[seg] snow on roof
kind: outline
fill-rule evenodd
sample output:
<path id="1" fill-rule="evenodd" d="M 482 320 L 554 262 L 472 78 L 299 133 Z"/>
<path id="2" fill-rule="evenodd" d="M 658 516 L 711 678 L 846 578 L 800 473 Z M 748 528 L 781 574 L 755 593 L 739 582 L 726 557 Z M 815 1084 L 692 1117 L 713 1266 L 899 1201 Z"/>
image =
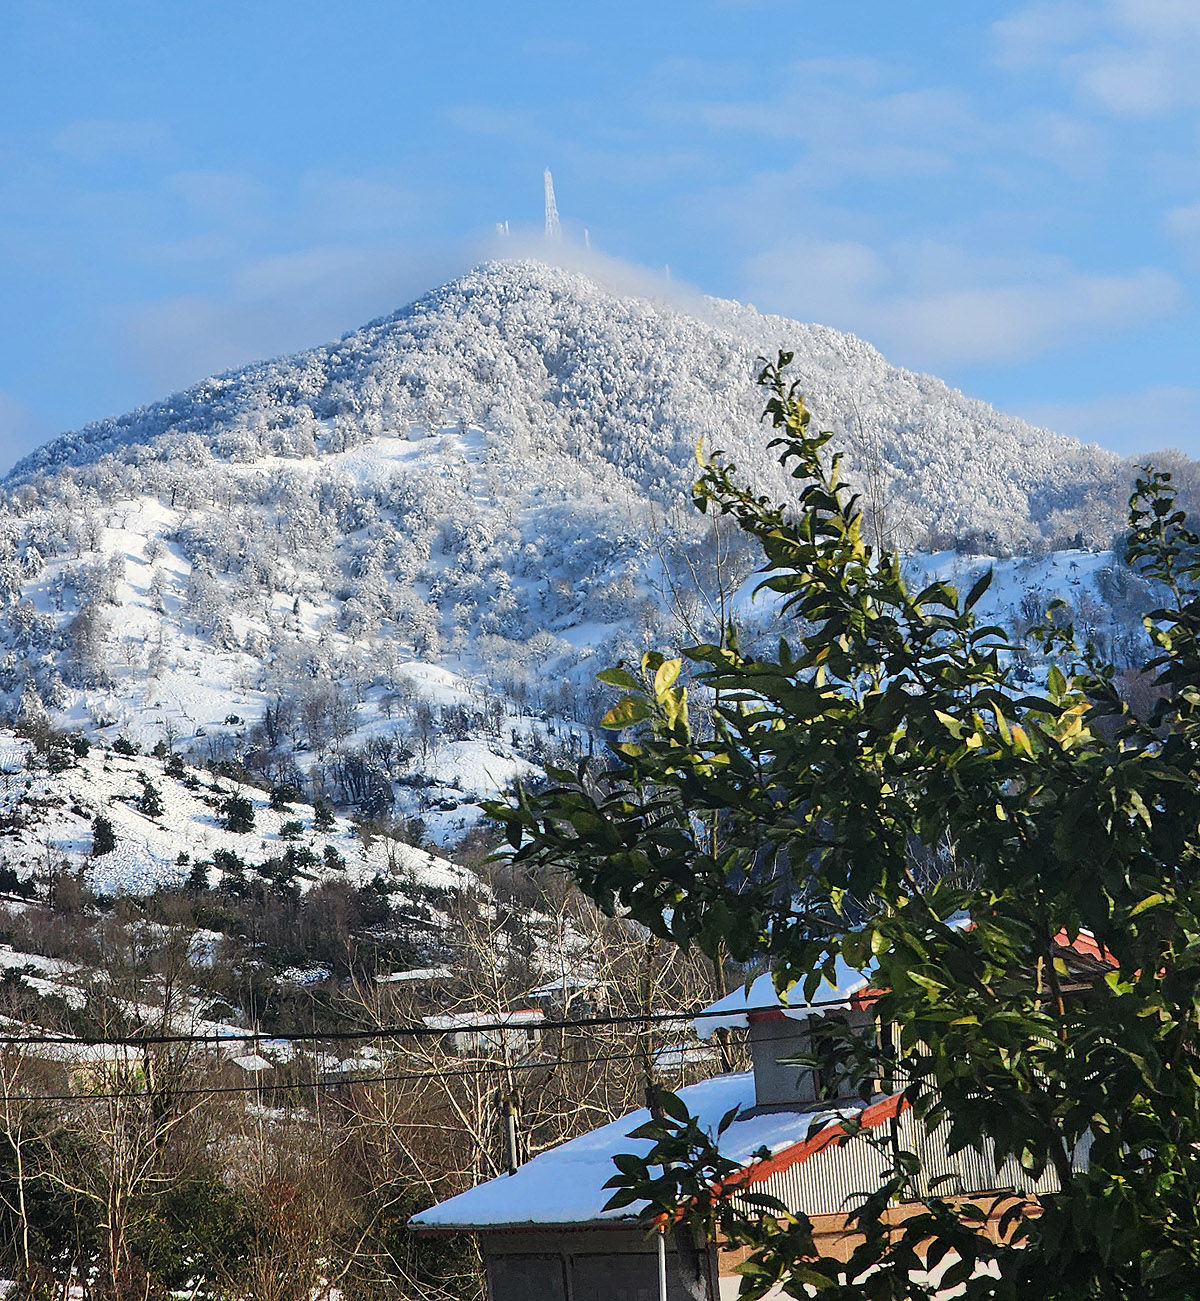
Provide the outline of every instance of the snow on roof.
<path id="1" fill-rule="evenodd" d="M 250 1073 L 255 1073 L 273 1069 L 273 1064 L 258 1053 L 250 1053 L 237 1056 L 230 1059 L 233 1064 Z"/>
<path id="2" fill-rule="evenodd" d="M 437 1030 L 456 1030 L 467 1029 L 477 1026 L 506 1025 L 523 1025 L 545 1021 L 545 1012 L 540 1009 L 523 1009 L 496 1013 L 477 1011 L 424 1016 L 422 1020 L 426 1027 Z"/>
<path id="3" fill-rule="evenodd" d="M 745 1028 L 749 1023 L 749 1013 L 756 1010 L 782 1010 L 784 1015 L 797 1019 L 823 1014 L 834 1009 L 847 1006 L 854 995 L 866 988 L 869 983 L 870 968 L 865 972 L 852 968 L 839 957 L 835 961 L 835 983 L 823 980 L 811 1000 L 804 999 L 803 983 L 794 985 L 781 997 L 769 973 L 760 976 L 746 986 L 741 987 L 704 1009 L 695 1019 L 695 1029 L 700 1038 L 707 1039 L 718 1029 Z"/>
<path id="4" fill-rule="evenodd" d="M 612 1157 L 619 1153 L 646 1153 L 651 1143 L 627 1137 L 631 1131 L 649 1119 L 649 1111 L 642 1109 L 536 1156 L 511 1174 L 496 1178 L 415 1215 L 410 1222 L 417 1229 L 483 1229 L 535 1225 L 573 1225 L 595 1222 L 626 1222 L 636 1219 L 644 1203 L 609 1211 L 603 1209 L 612 1192 L 603 1186 L 615 1173 Z M 747 1115 L 734 1121 L 719 1141 L 722 1154 L 740 1164 L 750 1164 L 754 1153 L 765 1146 L 773 1155 L 807 1140 L 814 1127 L 862 1109 L 858 1102 L 823 1111 L 782 1111 Z M 719 1076 L 677 1091 L 701 1126 L 714 1136 L 720 1119 L 734 1107 L 745 1111 L 755 1105 L 753 1073 Z"/>
<path id="5" fill-rule="evenodd" d="M 700 1038 L 707 1039 L 719 1028 L 747 1028 L 750 1012 L 780 1010 L 788 1017 L 800 1019 L 850 1006 L 855 995 L 867 988 L 877 965 L 872 959 L 861 971 L 850 966 L 838 955 L 834 964 L 834 982 L 823 979 L 811 999 L 805 1000 L 803 982 L 791 986 L 781 998 L 769 973 L 760 976 L 704 1009 L 695 1019 L 695 1029 Z M 967 912 L 957 912 L 946 920 L 946 926 L 958 931 L 970 930 L 971 922 Z"/>
<path id="6" fill-rule="evenodd" d="M 399 983 L 411 981 L 431 981 L 449 978 L 452 974 L 449 968 L 443 966 L 416 969 L 376 975 L 375 979 L 377 983 Z"/>

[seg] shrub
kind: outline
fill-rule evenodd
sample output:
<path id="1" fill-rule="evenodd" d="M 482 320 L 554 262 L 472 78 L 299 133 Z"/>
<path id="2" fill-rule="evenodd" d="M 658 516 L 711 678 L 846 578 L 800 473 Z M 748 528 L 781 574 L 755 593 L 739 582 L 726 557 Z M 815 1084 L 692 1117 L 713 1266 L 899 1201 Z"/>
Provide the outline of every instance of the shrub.
<path id="1" fill-rule="evenodd" d="M 147 818 L 156 819 L 161 817 L 164 811 L 164 807 L 160 793 L 150 780 L 143 775 L 139 774 L 142 785 L 142 791 L 139 801 L 140 810 Z"/>
<path id="2" fill-rule="evenodd" d="M 102 814 L 97 814 L 93 820 L 93 832 L 92 855 L 96 857 L 112 852 L 116 846 L 116 838 L 112 822 L 108 817 Z"/>
<path id="3" fill-rule="evenodd" d="M 231 793 L 220 805 L 226 829 L 233 833 L 245 834 L 253 830 L 255 822 L 254 806 L 247 797 Z"/>

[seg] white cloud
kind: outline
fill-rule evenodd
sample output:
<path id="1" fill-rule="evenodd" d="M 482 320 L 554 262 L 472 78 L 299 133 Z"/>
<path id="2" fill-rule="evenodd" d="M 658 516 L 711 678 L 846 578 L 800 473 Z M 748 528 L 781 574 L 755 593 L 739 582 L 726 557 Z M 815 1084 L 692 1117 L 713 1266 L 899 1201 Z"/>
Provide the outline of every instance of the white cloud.
<path id="1" fill-rule="evenodd" d="M 937 175 L 950 171 L 957 156 L 975 149 L 986 129 L 960 91 L 942 87 L 884 90 L 874 89 L 886 74 L 867 61 L 821 61 L 792 65 L 786 72 L 784 90 L 767 95 L 737 98 L 683 96 L 657 107 L 660 118 L 721 133 L 798 143 L 805 149 L 803 166 L 808 185 L 828 185 L 848 177 L 888 179 Z"/>
<path id="2" fill-rule="evenodd" d="M 1181 78 L 1177 75 L 1173 59 L 1162 49 L 1106 49 L 1079 56 L 1071 61 L 1081 90 L 1115 116 L 1141 118 L 1155 117 L 1171 111 L 1181 99 Z"/>
<path id="3" fill-rule="evenodd" d="M 1172 208 L 1166 215 L 1164 224 L 1169 234 L 1184 241 L 1200 240 L 1200 200 L 1193 203 Z"/>
<path id="4" fill-rule="evenodd" d="M 1098 442 L 1124 455 L 1134 456 L 1174 446 L 1193 456 L 1200 454 L 1200 389 L 1186 386 L 1155 386 L 1134 392 L 1115 394 L 1080 402 L 1040 402 L 1017 407 L 1016 412 L 1032 422 L 1090 442 Z"/>
<path id="5" fill-rule="evenodd" d="M 446 108 L 444 116 L 451 125 L 466 132 L 487 136 L 498 136 L 514 140 L 536 137 L 541 134 L 535 117 L 531 112 L 484 104 L 486 105 L 457 105 Z"/>
<path id="6" fill-rule="evenodd" d="M 1123 274 L 1103 274 L 1081 270 L 1058 258 L 1022 260 L 974 257 L 957 247 L 935 244 L 895 245 L 882 252 L 860 242 L 810 240 L 780 245 L 751 259 L 746 268 L 749 293 L 761 307 L 851 330 L 877 344 L 891 359 L 932 370 L 965 363 L 1014 361 L 1042 355 L 1087 336 L 1111 334 L 1157 319 L 1175 310 L 1182 297 L 1177 281 L 1159 269 L 1143 268 Z"/>
<path id="7" fill-rule="evenodd" d="M 269 187 L 248 174 L 215 170 L 191 170 L 176 173 L 167 178 L 165 186 L 168 192 L 179 196 L 197 217 L 220 222 L 241 221 L 257 216 L 265 210 L 270 198 Z"/>
<path id="8" fill-rule="evenodd" d="M 55 133 L 52 143 L 59 152 L 78 162 L 89 164 L 105 163 L 121 156 L 139 156 L 156 151 L 168 138 L 162 123 L 147 120 L 91 119 L 69 123 Z"/>
<path id="9" fill-rule="evenodd" d="M 333 234 L 360 235 L 384 233 L 396 234 L 432 197 L 428 189 L 420 196 L 413 190 L 386 177 L 373 175 L 342 175 L 324 172 L 310 172 L 301 179 L 298 196 L 302 219 L 314 230 Z"/>
<path id="10" fill-rule="evenodd" d="M 174 391 L 209 375 L 259 359 L 311 347 L 394 310 L 467 264 L 468 259 L 460 252 L 446 250 L 418 255 L 398 246 L 375 248 L 328 246 L 258 259 L 238 266 L 214 292 L 179 296 L 139 305 L 126 315 L 120 346 L 158 391 Z"/>
<path id="11" fill-rule="evenodd" d="M 802 177 L 807 191 L 832 187 L 847 179 L 865 178 L 882 182 L 975 174 L 991 183 L 1013 166 L 1037 159 L 1077 179 L 1101 171 L 1108 159 L 1108 145 L 1101 130 L 1081 112 L 1033 105 L 1027 99 L 997 105 L 974 96 L 969 86 L 909 84 L 903 69 L 869 60 L 813 60 L 788 66 L 780 89 L 755 89 L 732 95 L 713 72 L 696 87 L 683 78 L 676 95 L 654 104 L 657 120 L 677 126 L 684 124 L 695 139 L 697 126 L 714 136 L 755 136 L 778 143 L 777 154 L 786 161 L 781 173 Z"/>
<path id="12" fill-rule="evenodd" d="M 1008 17 L 995 22 L 992 27 L 995 61 L 1002 66 L 1014 70 L 1023 70 L 1051 65 L 1064 49 L 1075 45 L 1094 28 L 1094 8 L 1068 1 L 1064 3 L 1038 3 L 1019 10 Z"/>
<path id="13" fill-rule="evenodd" d="M 1200 61 L 1200 5 L 1193 0 L 1107 0 L 1093 5 L 1036 3 L 992 25 L 995 62 L 1012 70 L 1053 69 L 1087 102 L 1118 118 L 1151 119 L 1200 106 L 1200 81 L 1195 74 Z"/>

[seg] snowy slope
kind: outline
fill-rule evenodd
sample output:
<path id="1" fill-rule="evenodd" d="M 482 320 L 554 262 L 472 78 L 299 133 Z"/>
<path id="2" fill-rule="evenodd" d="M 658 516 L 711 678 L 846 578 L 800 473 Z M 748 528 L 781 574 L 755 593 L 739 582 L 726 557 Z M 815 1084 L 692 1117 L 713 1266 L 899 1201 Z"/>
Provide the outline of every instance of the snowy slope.
<path id="1" fill-rule="evenodd" d="M 201 760 L 242 762 L 268 782 L 288 782 L 370 819 L 405 819 L 411 838 L 448 845 L 473 825 L 479 800 L 544 767 L 587 751 L 606 698 L 594 670 L 643 648 L 709 636 L 720 607 L 717 586 L 745 584 L 755 559 L 689 507 L 696 443 L 724 449 L 759 487 L 779 497 L 794 491 L 767 451 L 754 358 L 788 346 L 819 423 L 838 429 L 851 465 L 868 465 L 890 532 L 910 542 L 1006 551 L 1108 541 L 1118 522 L 1127 470 L 1115 456 L 1006 417 L 928 377 L 897 369 L 856 338 L 711 299 L 685 309 L 661 299 L 622 296 L 578 274 L 529 261 L 488 264 L 332 345 L 214 378 L 156 405 L 64 435 L 22 462 L 6 480 L 0 522 L 0 705 L 26 728 L 43 718 L 112 743 L 121 735 Z M 1012 615 L 1037 585 L 1103 605 L 1106 559 L 1007 560 L 997 600 Z M 134 826 L 111 881 L 149 879 L 173 855 L 140 845 Z M 748 636 L 769 631 L 772 611 L 742 603 Z M 935 562 L 950 570 L 982 564 L 949 551 Z"/>
<path id="2" fill-rule="evenodd" d="M 467 495 L 503 493 L 510 504 L 544 509 L 592 475 L 600 497 L 630 487 L 670 504 L 690 481 L 698 438 L 725 449 L 758 479 L 774 464 L 757 421 L 763 401 L 753 385 L 757 356 L 786 348 L 796 353 L 795 371 L 821 424 L 844 430 L 852 460 L 867 447 L 880 453 L 895 511 L 906 516 L 913 541 L 926 530 L 994 532 L 1004 543 L 1055 529 L 1056 513 L 1076 511 L 1116 482 L 1117 457 L 1002 414 L 933 378 L 891 366 L 870 344 L 832 329 L 769 316 L 730 301 L 706 300 L 687 313 L 664 301 L 619 296 L 577 273 L 523 261 L 490 263 L 331 345 L 216 377 L 158 404 L 63 435 L 21 462 L 9 478 L 14 486 L 66 465 L 90 472 L 111 455 L 110 472 L 126 477 L 120 467 L 210 460 L 247 467 L 246 476 L 307 468 L 316 456 L 336 481 L 356 483 L 395 481 L 400 463 L 450 467 Z M 429 449 L 429 432 L 469 428 L 468 436 Z M 526 469 L 502 485 L 497 470 Z M 360 455 L 329 461 L 330 454 L 364 448 Z M 424 443 L 416 454 L 402 445 L 415 437 Z"/>
<path id="3" fill-rule="evenodd" d="M 308 849 L 316 861 L 297 870 L 295 882 L 302 889 L 335 876 L 357 886 L 379 877 L 403 887 L 407 884 L 448 891 L 478 886 L 473 874 L 440 857 L 387 837 L 362 838 L 345 818 L 335 818 L 326 830 L 315 827 L 312 807 L 296 802 L 281 810 L 272 809 L 266 792 L 186 766 L 174 777 L 162 760 L 146 754 L 126 755 L 96 746 L 62 771 L 51 771 L 28 740 L 0 731 L 0 867 L 12 869 L 19 881 L 34 879 L 42 888 L 49 872 L 83 870 L 92 889 L 101 894 L 148 893 L 159 887 L 183 885 L 195 863 L 207 864 L 207 881 L 217 886 L 224 875 L 213 859 L 223 850 L 240 858 L 250 870 L 284 854 L 289 847 Z M 235 793 L 250 802 L 254 827 L 245 833 L 227 830 L 221 802 Z M 112 824 L 116 846 L 108 853 L 93 855 L 93 827 L 98 814 Z M 161 799 L 162 812 L 150 817 L 141 809 L 144 781 L 149 781 Z M 286 836 L 280 833 L 287 823 L 301 823 L 300 833 Z M 327 863 L 327 850 L 332 849 L 334 866 Z"/>

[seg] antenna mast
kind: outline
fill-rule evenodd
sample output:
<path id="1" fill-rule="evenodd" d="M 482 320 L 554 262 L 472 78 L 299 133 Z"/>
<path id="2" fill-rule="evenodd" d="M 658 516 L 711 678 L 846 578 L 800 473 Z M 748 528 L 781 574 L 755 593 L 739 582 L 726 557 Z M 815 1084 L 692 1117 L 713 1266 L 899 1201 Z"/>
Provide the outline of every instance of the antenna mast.
<path id="1" fill-rule="evenodd" d="M 551 171 L 547 168 L 544 172 L 545 214 L 545 238 L 549 241 L 557 242 L 561 240 L 561 229 L 555 196 Z"/>

